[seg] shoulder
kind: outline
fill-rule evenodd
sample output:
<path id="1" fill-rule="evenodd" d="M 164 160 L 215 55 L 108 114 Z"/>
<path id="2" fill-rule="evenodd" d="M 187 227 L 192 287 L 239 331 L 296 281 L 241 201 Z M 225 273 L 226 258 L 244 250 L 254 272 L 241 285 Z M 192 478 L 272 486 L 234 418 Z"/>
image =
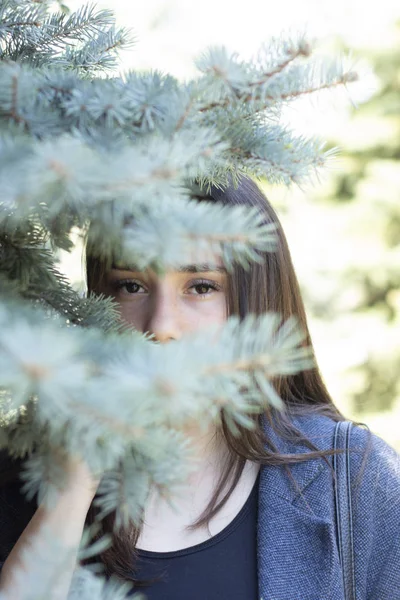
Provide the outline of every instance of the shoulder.
<path id="1" fill-rule="evenodd" d="M 350 450 L 351 466 L 357 474 L 363 473 L 370 485 L 374 479 L 376 483 L 373 488 L 385 488 L 385 492 L 390 492 L 391 486 L 400 487 L 400 454 L 381 438 L 369 430 L 367 426 L 363 424 L 352 423 L 350 434 Z M 293 423 L 305 437 L 309 440 L 320 450 L 330 450 L 333 446 L 334 431 L 337 424 L 334 420 L 328 417 L 319 415 L 308 415 L 293 419 Z"/>
<path id="2" fill-rule="evenodd" d="M 355 424 L 351 427 L 350 446 L 350 465 L 356 578 L 359 597 L 374 600 L 378 598 L 384 600 L 397 598 L 394 590 L 400 590 L 400 455 L 378 436 L 369 431 L 366 427 Z M 319 525 L 326 526 L 335 540 L 335 517 L 332 460 L 329 455 L 325 458 L 313 458 L 289 466 L 292 478 L 288 477 L 284 469 L 265 467 L 262 471 L 261 505 L 265 507 L 265 520 L 267 524 L 270 506 L 278 505 L 277 515 L 286 514 L 286 528 L 291 518 L 296 524 L 296 531 L 300 531 L 300 523 L 308 523 L 304 530 L 308 534 Z M 325 416 L 311 414 L 289 419 L 302 437 L 294 441 L 293 436 L 279 437 L 269 425 L 265 426 L 267 436 L 273 438 L 273 442 L 279 452 L 293 456 L 311 452 L 305 440 L 310 442 L 319 450 L 332 450 L 336 421 Z M 333 548 L 336 542 L 332 540 Z"/>
<path id="3" fill-rule="evenodd" d="M 365 502 L 383 502 L 386 508 L 395 511 L 400 511 L 400 455 L 382 439 L 373 433 L 365 426 L 353 424 L 351 428 L 350 441 L 350 467 L 352 482 L 356 499 L 360 494 Z M 285 438 L 279 437 L 276 433 L 268 424 L 264 424 L 265 433 L 273 442 L 278 451 L 284 454 L 293 456 L 310 453 L 309 441 L 319 451 L 330 451 L 333 447 L 334 432 L 337 424 L 334 420 L 324 415 L 316 414 L 307 414 L 299 416 L 290 417 L 290 421 L 301 437 L 294 439 L 292 435 Z M 331 457 L 327 456 L 325 460 L 321 458 L 308 460 L 289 466 L 297 483 L 297 490 L 292 498 L 297 496 L 305 488 L 312 484 L 310 492 L 315 486 L 320 493 L 323 486 L 331 486 L 332 480 Z"/>
<path id="4" fill-rule="evenodd" d="M 359 590 L 362 598 L 394 598 L 395 589 L 400 590 L 400 455 L 387 443 L 364 426 L 352 424 L 350 436 L 350 469 L 354 542 L 355 567 Z M 307 417 L 297 422 L 298 427 L 319 449 L 329 449 L 333 443 L 333 435 L 336 423 L 327 417 Z M 321 469 L 321 475 L 316 477 L 314 491 L 318 490 L 327 500 L 333 496 L 329 490 L 331 478 L 327 469 Z M 332 519 L 332 509 L 327 509 Z"/>
<path id="5" fill-rule="evenodd" d="M 370 431 L 367 425 L 352 423 L 350 434 L 350 467 L 354 488 L 362 487 L 368 497 L 376 496 L 384 496 L 389 501 L 397 497 L 397 506 L 400 511 L 400 454 L 377 435 Z M 293 418 L 293 423 L 300 432 L 320 450 L 328 450 L 332 448 L 335 428 L 337 424 L 334 420 L 328 417 L 319 415 L 305 415 L 307 416 Z M 297 452 L 305 451 L 301 443 L 297 448 Z"/>

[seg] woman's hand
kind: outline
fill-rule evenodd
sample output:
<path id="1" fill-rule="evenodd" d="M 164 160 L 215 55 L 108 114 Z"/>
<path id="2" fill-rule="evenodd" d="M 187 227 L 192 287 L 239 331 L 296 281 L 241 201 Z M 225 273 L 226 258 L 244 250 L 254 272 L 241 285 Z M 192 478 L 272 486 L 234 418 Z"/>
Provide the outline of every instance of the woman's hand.
<path id="1" fill-rule="evenodd" d="M 76 494 L 78 498 L 81 494 L 83 500 L 90 498 L 90 502 L 93 500 L 100 482 L 101 477 L 92 474 L 86 462 L 78 455 L 64 458 L 64 467 L 66 474 L 66 480 L 64 488 L 64 491 L 70 494 Z"/>
<path id="2" fill-rule="evenodd" d="M 49 508 L 44 501 L 38 508 L 9 555 L 2 568 L 0 583 L 0 593 L 5 600 L 25 600 L 30 594 L 30 581 L 38 583 L 37 571 L 39 559 L 40 569 L 40 583 L 46 597 L 56 600 L 66 600 L 76 564 L 78 550 L 88 510 L 96 493 L 100 478 L 92 474 L 85 461 L 79 456 L 68 456 L 55 450 L 59 457 L 60 465 L 65 471 L 67 477 L 54 502 Z M 28 561 L 30 556 L 34 557 L 32 561 Z"/>

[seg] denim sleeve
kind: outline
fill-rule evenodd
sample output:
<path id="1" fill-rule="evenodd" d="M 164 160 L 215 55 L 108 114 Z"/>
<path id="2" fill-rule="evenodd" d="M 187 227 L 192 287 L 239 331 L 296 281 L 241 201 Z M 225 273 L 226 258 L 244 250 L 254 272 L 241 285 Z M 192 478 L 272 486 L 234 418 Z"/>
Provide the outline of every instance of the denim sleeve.
<path id="1" fill-rule="evenodd" d="M 361 450 L 352 455 L 352 482 L 355 568 L 357 585 L 356 600 L 400 600 L 400 457 L 398 453 L 377 436 L 357 427 L 354 431 L 352 445 Z"/>

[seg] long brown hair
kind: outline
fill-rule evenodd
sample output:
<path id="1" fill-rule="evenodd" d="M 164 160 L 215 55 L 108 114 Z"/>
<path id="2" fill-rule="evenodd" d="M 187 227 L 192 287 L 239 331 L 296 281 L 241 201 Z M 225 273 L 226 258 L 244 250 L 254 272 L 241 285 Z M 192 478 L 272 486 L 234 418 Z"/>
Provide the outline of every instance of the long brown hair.
<path id="1" fill-rule="evenodd" d="M 203 512 L 188 529 L 195 529 L 207 525 L 211 519 L 225 504 L 237 485 L 247 460 L 266 466 L 281 465 L 291 478 L 289 465 L 317 458 L 326 460 L 333 450 L 320 451 L 292 424 L 291 415 L 323 414 L 336 421 L 344 419 L 328 394 L 317 365 L 311 369 L 292 375 L 278 377 L 274 381 L 275 388 L 285 404 L 285 411 L 280 412 L 268 408 L 265 413 L 253 416 L 255 429 L 249 430 L 237 425 L 240 432 L 238 437 L 233 436 L 222 417 L 222 426 L 217 433 L 217 437 L 222 438 L 230 451 L 221 467 L 221 474 L 208 505 Z M 278 242 L 276 251 L 261 253 L 263 261 L 259 264 L 254 262 L 248 271 L 238 265 L 228 274 L 227 315 L 237 315 L 242 319 L 250 313 L 261 315 L 268 311 L 279 313 L 284 321 L 292 316 L 296 317 L 305 333 L 304 343 L 312 349 L 304 307 L 286 239 L 277 215 L 259 187 L 248 177 L 242 177 L 237 188 L 232 185 L 224 190 L 212 188 L 208 194 L 193 196 L 197 201 L 210 200 L 227 205 L 245 205 L 257 208 L 263 216 L 265 223 L 276 223 Z M 115 575 L 132 582 L 137 587 L 151 583 L 138 580 L 135 575 L 137 553 L 136 545 L 142 528 L 132 523 L 126 528 L 113 533 L 113 545 L 100 556 L 106 575 Z M 86 271 L 88 292 L 98 293 L 104 291 L 102 284 L 109 268 L 105 261 L 98 258 L 88 242 L 86 246 Z M 281 454 L 261 425 L 264 417 L 278 437 L 307 448 L 308 452 L 301 451 L 290 454 Z M 22 466 L 22 459 L 2 461 L 0 476 L 0 485 L 14 484 L 18 481 Z M 25 503 L 26 508 L 15 523 L 15 528 L 20 534 L 35 510 L 35 502 Z M 115 514 L 111 513 L 101 523 L 101 527 L 96 537 L 100 537 L 104 533 L 112 533 L 114 529 Z M 96 521 L 97 509 L 93 504 L 89 510 L 86 521 L 88 525 Z M 87 562 L 98 561 L 96 557 Z"/>
<path id="2" fill-rule="evenodd" d="M 325 386 L 319 368 L 315 367 L 294 375 L 282 376 L 274 381 L 275 388 L 288 409 L 281 413 L 270 409 L 263 415 L 254 415 L 255 429 L 250 431 L 239 426 L 240 436 L 234 437 L 222 418 L 222 428 L 218 435 L 223 435 L 230 452 L 209 504 L 204 511 L 188 528 L 193 529 L 207 525 L 211 519 L 226 503 L 241 476 L 246 460 L 265 465 L 280 465 L 287 466 L 294 463 L 327 456 L 329 451 L 320 451 L 295 428 L 289 419 L 290 414 L 320 413 L 337 421 L 345 419 L 334 404 Z M 276 251 L 261 253 L 263 260 L 260 264 L 253 262 L 248 271 L 236 264 L 233 272 L 228 274 L 228 288 L 227 301 L 228 315 L 237 315 L 242 319 L 249 314 L 261 315 L 268 311 L 279 313 L 284 321 L 294 315 L 306 335 L 305 344 L 312 348 L 304 306 L 285 235 L 277 215 L 269 202 L 256 183 L 248 177 L 242 177 L 237 187 L 231 185 L 226 189 L 211 188 L 210 192 L 203 195 L 197 194 L 193 196 L 197 201 L 210 200 L 226 205 L 244 205 L 255 207 L 261 212 L 265 223 L 276 223 L 278 242 Z M 134 576 L 134 551 L 141 529 L 132 525 L 127 529 L 114 534 L 114 545 L 101 556 L 108 574 L 114 573 L 139 585 Z M 286 455 L 280 454 L 261 426 L 264 415 L 278 435 L 295 443 L 306 445 L 311 452 Z M 102 261 L 92 254 L 88 245 L 86 251 L 86 269 L 88 292 L 100 292 L 106 268 Z M 103 530 L 112 530 L 113 518 L 112 514 L 103 523 Z M 96 518 L 93 508 L 89 511 L 88 522 Z"/>

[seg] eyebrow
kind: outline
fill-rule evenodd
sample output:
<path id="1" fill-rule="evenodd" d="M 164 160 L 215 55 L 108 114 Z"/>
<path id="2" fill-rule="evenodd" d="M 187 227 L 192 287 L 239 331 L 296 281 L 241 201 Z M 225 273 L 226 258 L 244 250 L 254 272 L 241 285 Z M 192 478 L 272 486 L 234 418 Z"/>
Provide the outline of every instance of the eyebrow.
<path id="1" fill-rule="evenodd" d="M 180 272 L 188 273 L 211 272 L 215 271 L 217 272 L 226 273 L 227 271 L 225 267 L 221 266 L 212 266 L 208 264 L 192 264 L 190 265 L 185 265 L 178 267 L 177 271 Z"/>
<path id="2" fill-rule="evenodd" d="M 227 273 L 227 269 L 222 266 L 213 266 L 209 264 L 191 264 L 187 265 L 183 265 L 179 267 L 175 270 L 180 273 L 189 273 L 212 272 Z M 129 267 L 118 266 L 113 263 L 112 268 L 117 270 L 136 271 L 141 271 L 138 269 L 133 265 Z"/>

